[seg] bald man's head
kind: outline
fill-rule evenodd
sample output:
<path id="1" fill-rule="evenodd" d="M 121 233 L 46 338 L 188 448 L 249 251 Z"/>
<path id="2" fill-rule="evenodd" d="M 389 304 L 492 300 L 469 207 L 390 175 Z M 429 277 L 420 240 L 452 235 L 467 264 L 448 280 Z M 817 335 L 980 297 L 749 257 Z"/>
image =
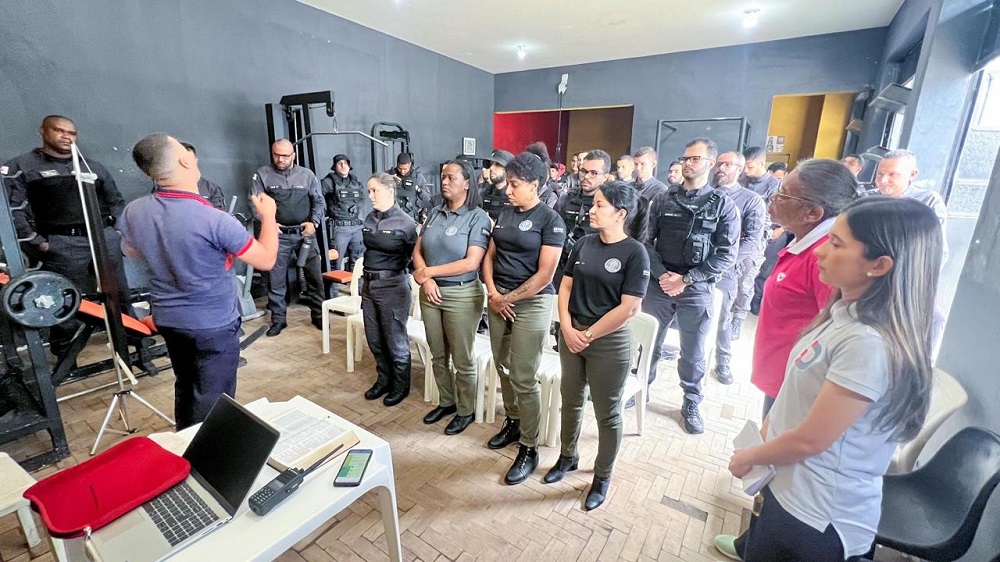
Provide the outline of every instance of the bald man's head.
<path id="1" fill-rule="evenodd" d="M 272 144 L 271 149 L 271 159 L 273 167 L 281 172 L 289 169 L 294 165 L 295 152 L 294 147 L 290 141 L 286 139 L 279 139 Z"/>

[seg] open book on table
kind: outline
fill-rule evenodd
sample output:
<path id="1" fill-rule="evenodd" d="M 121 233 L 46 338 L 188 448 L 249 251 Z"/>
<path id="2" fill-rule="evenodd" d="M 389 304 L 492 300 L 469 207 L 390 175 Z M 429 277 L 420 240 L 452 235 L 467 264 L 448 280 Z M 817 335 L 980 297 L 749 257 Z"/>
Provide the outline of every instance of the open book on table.
<path id="1" fill-rule="evenodd" d="M 334 449 L 341 447 L 336 456 L 344 453 L 359 443 L 359 439 L 349 427 L 329 417 L 320 416 L 301 408 L 293 407 L 264 419 L 281 433 L 267 463 L 280 472 L 292 468 L 305 469 Z"/>

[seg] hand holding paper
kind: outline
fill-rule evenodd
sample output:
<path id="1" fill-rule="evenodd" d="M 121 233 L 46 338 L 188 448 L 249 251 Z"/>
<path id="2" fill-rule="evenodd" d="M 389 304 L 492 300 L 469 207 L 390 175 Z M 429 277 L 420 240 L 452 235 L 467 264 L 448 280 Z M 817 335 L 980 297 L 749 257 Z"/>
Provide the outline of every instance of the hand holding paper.
<path id="1" fill-rule="evenodd" d="M 744 492 L 750 495 L 756 495 L 775 476 L 776 471 L 773 465 L 757 465 L 749 468 L 749 471 L 741 476 Z M 748 420 L 742 431 L 733 440 L 734 448 L 737 452 L 731 462 L 731 470 L 736 467 L 740 450 L 758 446 L 764 443 L 757 425 L 754 421 Z"/>

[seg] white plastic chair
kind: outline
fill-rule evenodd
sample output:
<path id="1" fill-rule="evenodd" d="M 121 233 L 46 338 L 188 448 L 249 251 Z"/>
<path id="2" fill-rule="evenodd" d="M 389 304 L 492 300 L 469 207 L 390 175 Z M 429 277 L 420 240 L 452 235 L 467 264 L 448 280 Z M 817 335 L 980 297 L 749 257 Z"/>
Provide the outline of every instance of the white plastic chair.
<path id="1" fill-rule="evenodd" d="M 322 326 L 323 354 L 330 354 L 330 315 L 336 311 L 348 316 L 361 312 L 361 298 L 359 294 L 359 279 L 363 269 L 363 258 L 358 258 L 355 263 L 349 287 L 349 295 L 339 296 L 323 301 L 321 306 Z"/>
<path id="2" fill-rule="evenodd" d="M 909 472 L 916 468 L 916 461 L 932 435 L 951 415 L 967 402 L 968 396 L 964 389 L 957 380 L 943 370 L 935 368 L 933 372 L 929 409 L 925 422 L 917 436 L 912 440 L 899 445 L 891 462 L 888 473 L 897 474 Z"/>
<path id="3" fill-rule="evenodd" d="M 639 311 L 629 322 L 632 335 L 632 362 L 635 366 L 635 371 L 629 375 L 626 381 L 622 399 L 634 398 L 636 414 L 637 435 L 643 435 L 646 406 L 646 396 L 648 389 L 648 376 L 652 359 L 652 354 L 655 349 L 655 338 L 658 328 L 658 321 L 651 315 Z"/>

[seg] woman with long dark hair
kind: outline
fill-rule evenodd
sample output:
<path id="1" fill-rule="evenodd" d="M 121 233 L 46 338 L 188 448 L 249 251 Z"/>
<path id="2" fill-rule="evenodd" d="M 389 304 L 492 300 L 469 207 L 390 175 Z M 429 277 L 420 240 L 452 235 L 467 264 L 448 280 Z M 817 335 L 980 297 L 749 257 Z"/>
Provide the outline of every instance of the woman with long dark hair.
<path id="1" fill-rule="evenodd" d="M 478 277 L 478 271 L 489 243 L 490 233 L 489 216 L 481 207 L 473 166 L 466 160 L 451 160 L 442 165 L 441 182 L 442 203 L 430 210 L 413 252 L 414 279 L 420 286 L 420 303 L 427 341 L 432 355 L 432 367 L 440 398 L 439 405 L 424 417 L 424 424 L 433 424 L 448 416 L 455 415 L 444 430 L 447 435 L 454 435 L 463 432 L 473 420 L 476 388 L 476 363 L 473 351 L 477 327 L 482 316 L 485 291 Z"/>
<path id="2" fill-rule="evenodd" d="M 625 229 L 636 208 L 637 192 L 625 182 L 609 182 L 599 186 L 593 197 L 593 205 L 588 211 L 590 227 L 597 232 L 580 238 L 567 260 L 558 295 L 560 326 L 559 348 L 561 363 L 561 452 L 557 461 L 544 478 L 545 483 L 558 482 L 569 471 L 576 470 L 579 460 L 577 443 L 582 425 L 586 390 L 589 386 L 598 426 L 598 451 L 594 466 L 594 479 L 583 506 L 588 512 L 604 502 L 622 435 L 622 396 L 630 368 L 632 343 L 628 320 L 640 310 L 649 280 L 649 257 L 643 245 L 626 234 Z"/>
<path id="3" fill-rule="evenodd" d="M 940 225 L 932 210 L 917 201 L 873 197 L 856 202 L 835 220 L 827 241 L 816 250 L 821 280 L 835 288 L 831 302 L 800 337 L 788 360 L 785 381 L 762 429 L 763 445 L 735 451 L 729 467 L 735 477 L 744 477 L 754 465 L 773 465 L 778 473 L 755 500 L 756 513 L 746 533 L 734 542 L 731 536 L 717 536 L 716 545 L 725 555 L 748 562 L 786 560 L 834 561 L 853 560 L 870 551 L 880 516 L 883 477 L 898 443 L 915 437 L 927 416 L 931 379 L 931 323 L 943 242 Z"/>

